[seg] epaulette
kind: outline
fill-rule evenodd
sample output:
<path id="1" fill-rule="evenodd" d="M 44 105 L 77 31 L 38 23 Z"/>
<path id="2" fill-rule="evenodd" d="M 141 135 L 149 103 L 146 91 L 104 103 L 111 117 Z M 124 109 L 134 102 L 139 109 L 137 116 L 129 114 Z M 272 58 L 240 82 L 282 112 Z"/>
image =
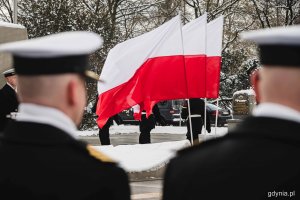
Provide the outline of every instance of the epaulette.
<path id="1" fill-rule="evenodd" d="M 90 155 L 95 158 L 103 162 L 108 162 L 115 163 L 115 161 L 109 157 L 97 150 L 93 147 L 91 145 L 87 145 L 86 148 Z"/>

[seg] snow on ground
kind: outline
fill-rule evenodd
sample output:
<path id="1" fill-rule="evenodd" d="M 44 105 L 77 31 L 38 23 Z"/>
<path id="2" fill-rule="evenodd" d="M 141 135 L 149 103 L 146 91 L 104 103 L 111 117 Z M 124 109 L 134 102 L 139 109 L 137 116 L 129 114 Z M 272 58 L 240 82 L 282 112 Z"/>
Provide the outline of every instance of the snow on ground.
<path id="1" fill-rule="evenodd" d="M 151 134 L 159 133 L 174 134 L 186 134 L 187 130 L 187 127 L 185 126 L 156 126 L 151 132 Z M 110 127 L 110 134 L 125 134 L 140 133 L 139 130 L 139 126 L 135 125 L 114 125 Z M 78 131 L 78 136 L 97 136 L 98 134 L 98 130 L 93 130 L 95 131 Z M 219 135 L 223 135 L 227 133 L 227 127 L 217 127 L 217 130 L 216 134 Z M 215 134 L 215 129 L 213 126 L 211 134 Z M 204 131 L 205 130 L 201 131 L 204 132 Z"/>
<path id="2" fill-rule="evenodd" d="M 148 144 L 144 144 L 109 146 L 95 146 L 96 149 L 104 153 L 116 161 L 128 172 L 154 171 L 164 166 L 168 163 L 170 159 L 176 155 L 176 151 L 186 147 L 190 146 L 189 140 L 183 140 L 181 141 L 164 142 L 158 143 Z M 181 127 L 177 126 L 156 126 L 151 132 L 151 134 L 186 134 L 187 129 L 185 126 Z M 139 133 L 139 127 L 132 125 L 113 125 L 110 129 L 110 134 L 134 134 Z M 212 132 L 209 134 L 202 134 L 199 136 L 200 140 L 205 140 L 210 139 L 216 137 L 222 136 L 227 133 L 228 127 L 216 127 L 218 128 L 212 127 Z M 78 136 L 97 136 L 98 130 L 94 131 L 78 131 Z"/>
<path id="3" fill-rule="evenodd" d="M 121 145 L 113 147 L 112 145 L 108 146 L 95 146 L 96 149 L 104 153 L 109 156 L 116 161 L 128 172 L 154 171 L 166 165 L 171 158 L 175 155 L 177 150 L 190 146 L 189 140 L 181 140 L 183 141 L 167 142 L 148 144 L 125 145 Z"/>

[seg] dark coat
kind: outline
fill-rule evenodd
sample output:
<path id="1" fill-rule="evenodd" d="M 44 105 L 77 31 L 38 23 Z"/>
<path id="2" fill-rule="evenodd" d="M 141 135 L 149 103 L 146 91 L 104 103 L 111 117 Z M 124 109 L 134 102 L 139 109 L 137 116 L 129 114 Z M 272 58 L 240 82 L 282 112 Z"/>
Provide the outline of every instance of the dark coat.
<path id="1" fill-rule="evenodd" d="M 12 112 L 16 112 L 19 104 L 18 101 L 16 93 L 7 83 L 0 91 L 0 131 L 3 131 L 5 127 L 9 120 L 9 118 L 7 118 L 7 114 L 8 115 Z"/>
<path id="2" fill-rule="evenodd" d="M 157 122 L 162 125 L 164 125 L 166 124 L 163 117 L 161 115 L 158 107 L 156 103 L 152 109 L 152 113 L 147 119 L 146 114 L 144 110 L 142 113 L 141 119 L 139 127 L 140 131 L 139 142 L 140 144 L 144 144 L 151 143 L 151 138 L 150 133 L 153 128 L 155 128 L 155 126 L 156 122 Z"/>
<path id="3" fill-rule="evenodd" d="M 205 112 L 204 110 L 205 104 L 204 100 L 203 100 L 199 98 L 194 98 L 189 100 L 190 102 L 190 109 L 191 115 L 202 115 L 198 117 L 192 117 L 191 120 L 192 127 L 194 139 L 197 138 L 198 138 L 198 134 L 201 134 L 202 127 L 204 124 L 204 120 Z M 190 130 L 189 117 L 188 109 L 189 109 L 188 104 L 187 103 L 186 107 L 183 107 L 182 112 L 182 117 L 183 119 L 187 119 L 187 133 L 189 139 Z M 207 111 L 206 114 L 206 128 L 209 133 L 211 130 L 210 117 Z"/>
<path id="4" fill-rule="evenodd" d="M 147 119 L 146 114 L 142 114 L 141 117 L 140 127 L 140 131 L 143 132 L 143 130 L 149 130 L 149 133 L 155 126 L 156 122 L 161 123 L 159 124 L 165 125 L 165 122 L 162 116 L 161 115 L 158 107 L 156 103 L 153 108 L 152 111 L 153 115 L 152 113 Z M 144 110 L 143 113 L 145 112 Z"/>
<path id="5" fill-rule="evenodd" d="M 111 125 L 113 125 L 113 121 L 115 121 L 119 126 L 122 122 L 123 124 L 121 117 L 117 114 L 109 118 L 105 125 L 102 128 L 98 127 L 99 129 L 99 138 L 102 146 L 103 145 L 110 145 L 111 143 L 110 144 L 110 139 L 109 130 Z"/>
<path id="6" fill-rule="evenodd" d="M 279 119 L 259 117 L 250 117 L 245 120 L 233 133 L 228 133 L 225 137 L 209 141 L 185 150 L 181 151 L 177 157 L 172 159 L 166 170 L 163 195 L 163 200 L 184 200 L 207 199 L 244 199 L 242 200 L 271 199 L 267 197 L 274 191 L 279 192 L 285 191 L 289 193 L 299 189 L 300 185 L 300 123 L 293 122 Z"/>
<path id="7" fill-rule="evenodd" d="M 113 121 L 114 121 L 119 125 L 123 123 L 123 121 L 119 115 L 120 114 L 115 114 L 117 115 L 112 116 L 108 119 L 106 123 L 102 128 L 98 127 L 99 129 L 99 138 L 102 146 L 103 145 L 108 145 L 112 144 L 110 142 L 109 129 L 112 124 L 113 126 Z M 97 115 L 96 113 L 97 109 L 98 99 L 98 94 L 95 99 L 96 99 L 94 104 L 91 110 L 91 111 Z"/>
<path id="8" fill-rule="evenodd" d="M 74 139 L 66 133 L 52 126 L 42 124 L 26 122 L 12 122 L 5 131 L 0 140 L 0 156 L 1 160 L 0 169 L 0 199 L 70 199 L 74 200 L 85 199 L 103 199 L 126 200 L 130 200 L 130 191 L 128 183 L 128 178 L 125 172 L 114 163 L 109 161 L 100 153 L 96 156 L 91 156 L 94 151 L 88 151 L 87 144 L 78 141 Z"/>

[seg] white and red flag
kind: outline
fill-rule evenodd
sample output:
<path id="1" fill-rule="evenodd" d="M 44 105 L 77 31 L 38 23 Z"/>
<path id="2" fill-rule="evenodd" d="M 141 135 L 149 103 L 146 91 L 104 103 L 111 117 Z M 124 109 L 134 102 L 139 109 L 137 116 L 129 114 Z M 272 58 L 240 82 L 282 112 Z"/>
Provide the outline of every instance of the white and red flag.
<path id="1" fill-rule="evenodd" d="M 206 63 L 206 93 L 205 97 L 208 98 L 218 98 L 219 96 L 220 77 L 221 61 L 222 42 L 223 36 L 223 16 L 221 16 L 216 19 L 212 21 L 207 24 L 206 48 L 206 56 L 207 54 Z"/>
<path id="2" fill-rule="evenodd" d="M 187 85 L 188 89 L 188 94 L 186 98 L 201 98 L 205 97 L 206 93 L 206 89 L 205 85 L 206 81 L 206 33 L 207 17 L 207 13 L 198 18 L 190 22 L 183 26 L 182 30 L 185 62 L 186 72 Z"/>
<path id="3" fill-rule="evenodd" d="M 177 16 L 152 31 L 135 38 L 126 41 L 117 45 L 110 51 L 106 60 L 100 78 L 105 82 L 98 85 L 98 90 L 99 96 L 97 108 L 97 112 L 98 118 L 97 122 L 100 127 L 104 125 L 109 117 L 114 115 L 139 103 L 146 111 L 149 115 L 151 112 L 154 101 L 164 100 L 178 98 L 186 98 L 187 90 L 182 42 L 181 21 L 179 16 Z"/>
<path id="4" fill-rule="evenodd" d="M 206 94 L 206 86 L 205 88 L 206 80 L 206 34 L 207 16 L 206 12 L 205 14 L 196 19 L 193 20 L 186 24 L 182 28 L 182 34 L 184 51 L 185 67 L 186 71 L 185 72 L 187 88 L 187 94 L 185 98 L 204 98 Z M 157 102 L 151 102 L 154 104 Z"/>

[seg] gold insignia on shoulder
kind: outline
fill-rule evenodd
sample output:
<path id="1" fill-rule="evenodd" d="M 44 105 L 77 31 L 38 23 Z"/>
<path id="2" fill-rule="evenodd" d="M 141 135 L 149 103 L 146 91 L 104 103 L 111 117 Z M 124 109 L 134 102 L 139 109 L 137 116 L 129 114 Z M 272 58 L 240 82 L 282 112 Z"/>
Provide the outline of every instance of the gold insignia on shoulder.
<path id="1" fill-rule="evenodd" d="M 97 150 L 93 147 L 91 145 L 87 145 L 86 147 L 90 155 L 95 158 L 102 161 L 103 162 L 116 162 L 113 160 L 109 157 Z"/>

